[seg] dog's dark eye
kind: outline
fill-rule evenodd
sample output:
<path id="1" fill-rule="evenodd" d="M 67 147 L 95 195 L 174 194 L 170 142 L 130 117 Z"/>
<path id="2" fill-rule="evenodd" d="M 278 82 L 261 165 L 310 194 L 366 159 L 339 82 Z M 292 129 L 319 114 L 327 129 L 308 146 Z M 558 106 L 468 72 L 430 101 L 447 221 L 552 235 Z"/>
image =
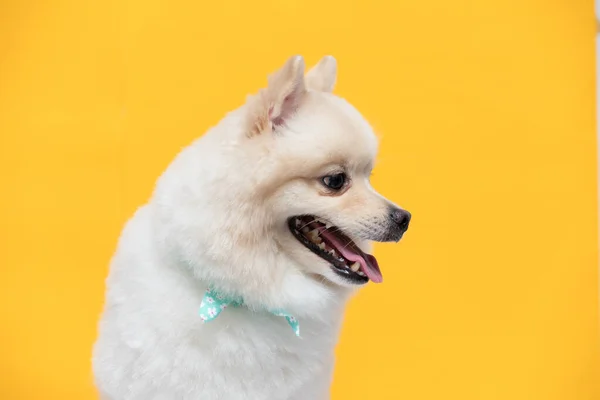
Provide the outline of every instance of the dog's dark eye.
<path id="1" fill-rule="evenodd" d="M 334 190 L 338 190 L 342 189 L 347 179 L 345 174 L 344 173 L 340 173 L 340 174 L 331 175 L 323 177 L 322 180 L 323 184 L 330 189 Z"/>

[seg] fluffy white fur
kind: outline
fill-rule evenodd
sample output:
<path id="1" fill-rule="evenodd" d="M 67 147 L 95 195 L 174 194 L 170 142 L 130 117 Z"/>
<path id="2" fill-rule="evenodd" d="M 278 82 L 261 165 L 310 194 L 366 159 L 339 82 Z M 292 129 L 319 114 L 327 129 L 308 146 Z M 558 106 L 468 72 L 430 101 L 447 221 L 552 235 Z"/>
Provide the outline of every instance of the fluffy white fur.
<path id="1" fill-rule="evenodd" d="M 126 226 L 111 264 L 99 337 L 94 349 L 93 366 L 96 384 L 103 400 L 206 399 L 211 400 L 328 399 L 336 343 L 346 302 L 355 287 L 333 273 L 328 263 L 304 247 L 289 233 L 287 218 L 304 214 L 318 215 L 334 223 L 367 250 L 367 240 L 376 240 L 386 233 L 391 204 L 372 189 L 368 181 L 378 144 L 370 126 L 349 103 L 330 93 L 336 80 L 336 61 L 327 56 L 305 76 L 303 58 L 293 57 L 269 79 L 268 87 L 248 99 L 246 104 L 226 116 L 220 123 L 180 153 L 159 180 L 151 201 L 140 208 Z M 197 313 L 207 285 L 212 284 L 225 294 L 242 295 L 248 307 L 228 308 L 216 320 L 203 324 Z M 343 168 L 353 183 L 342 195 L 327 193 L 319 178 Z M 296 337 L 284 319 L 262 311 L 275 308 L 284 309 L 300 319 L 301 338 Z"/>

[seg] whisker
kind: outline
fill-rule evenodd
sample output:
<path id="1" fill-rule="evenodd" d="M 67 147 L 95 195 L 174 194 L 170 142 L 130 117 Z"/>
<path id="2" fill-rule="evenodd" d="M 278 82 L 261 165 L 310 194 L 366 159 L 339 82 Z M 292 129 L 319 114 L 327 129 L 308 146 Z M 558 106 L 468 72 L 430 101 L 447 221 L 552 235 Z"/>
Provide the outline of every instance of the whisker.
<path id="1" fill-rule="evenodd" d="M 306 224 L 296 228 L 298 229 L 299 230 L 305 229 L 304 228 L 309 226 L 312 221 L 307 223 Z"/>
<path id="2" fill-rule="evenodd" d="M 329 233 L 334 234 L 338 232 L 342 233 L 346 237 L 343 241 L 343 248 L 345 249 L 353 245 L 358 247 L 354 241 L 346 235 L 344 231 L 340 227 L 334 226 L 327 228 L 326 225 L 321 225 L 323 229 L 321 230 Z M 372 225 L 368 225 L 364 223 L 360 222 L 356 222 L 355 225 L 371 233 L 379 233 L 374 231 Z M 301 230 L 308 226 L 316 220 L 305 223 L 295 229 Z"/>
<path id="3" fill-rule="evenodd" d="M 331 233 L 340 232 L 346 234 L 340 229 L 342 228 L 335 227 L 331 227 L 336 229 L 330 229 L 326 228 L 325 230 Z M 348 240 L 343 247 L 344 248 L 346 248 L 352 244 L 354 244 L 354 242 L 352 239 L 348 238 L 347 238 Z"/>

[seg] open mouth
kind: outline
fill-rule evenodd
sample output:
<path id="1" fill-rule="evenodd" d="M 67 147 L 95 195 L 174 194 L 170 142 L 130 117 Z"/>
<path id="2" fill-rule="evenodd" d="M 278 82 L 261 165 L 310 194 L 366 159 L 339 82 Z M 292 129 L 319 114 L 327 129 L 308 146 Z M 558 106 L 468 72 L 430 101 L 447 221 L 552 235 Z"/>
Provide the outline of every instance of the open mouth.
<path id="1" fill-rule="evenodd" d="M 291 232 L 301 243 L 315 254 L 331 264 L 332 270 L 339 275 L 352 283 L 363 284 L 370 280 L 376 283 L 381 283 L 383 278 L 376 259 L 371 255 L 365 253 L 346 235 L 340 229 L 325 222 L 314 216 L 299 216 L 290 218 L 288 222 Z"/>

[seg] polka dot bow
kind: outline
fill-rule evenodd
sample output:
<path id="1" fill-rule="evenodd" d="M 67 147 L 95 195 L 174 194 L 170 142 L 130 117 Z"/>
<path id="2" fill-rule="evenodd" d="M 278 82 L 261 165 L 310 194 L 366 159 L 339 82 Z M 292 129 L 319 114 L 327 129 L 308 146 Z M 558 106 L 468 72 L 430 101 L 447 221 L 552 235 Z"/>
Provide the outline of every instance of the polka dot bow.
<path id="1" fill-rule="evenodd" d="M 206 292 L 201 302 L 199 314 L 203 322 L 208 322 L 213 320 L 225 309 L 230 306 L 237 307 L 243 306 L 243 300 L 226 297 L 209 287 Z M 285 318 L 287 322 L 294 332 L 296 336 L 300 336 L 299 323 L 295 317 L 282 310 L 269 310 L 271 314 Z"/>

